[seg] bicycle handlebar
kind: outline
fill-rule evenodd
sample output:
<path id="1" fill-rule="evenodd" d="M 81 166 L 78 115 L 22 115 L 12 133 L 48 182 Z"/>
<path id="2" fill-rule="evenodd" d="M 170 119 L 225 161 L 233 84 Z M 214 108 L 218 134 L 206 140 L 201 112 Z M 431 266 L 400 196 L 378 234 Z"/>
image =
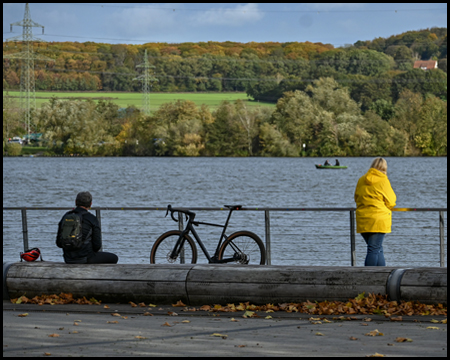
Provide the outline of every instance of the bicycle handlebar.
<path id="1" fill-rule="evenodd" d="M 169 212 L 170 211 L 173 221 L 178 222 L 178 219 L 175 218 L 173 214 L 174 214 L 174 212 L 184 213 L 186 215 L 186 219 L 187 221 L 188 217 L 192 220 L 194 219 L 196 214 L 193 212 L 192 212 L 189 210 L 181 208 L 171 208 L 173 207 L 169 204 L 167 208 L 166 215 L 165 214 L 166 218 Z"/>

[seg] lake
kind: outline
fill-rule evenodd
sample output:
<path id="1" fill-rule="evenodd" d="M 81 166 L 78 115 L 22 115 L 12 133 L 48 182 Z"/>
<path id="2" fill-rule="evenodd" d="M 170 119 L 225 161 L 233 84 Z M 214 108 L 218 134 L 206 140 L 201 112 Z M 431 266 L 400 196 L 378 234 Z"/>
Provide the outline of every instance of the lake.
<path id="1" fill-rule="evenodd" d="M 355 206 L 353 196 L 357 181 L 369 168 L 372 158 L 340 158 L 341 165 L 348 165 L 347 170 L 317 170 L 314 165 L 326 161 L 322 158 L 195 158 L 123 157 L 119 158 L 3 157 L 3 207 L 73 207 L 77 192 L 87 190 L 93 194 L 93 207 L 155 207 L 163 210 L 101 210 L 104 250 L 118 253 L 121 263 L 148 263 L 150 248 L 159 235 L 178 226 L 168 217 L 164 218 L 166 205 L 191 208 L 218 208 L 226 204 L 240 204 L 250 208 L 351 208 Z M 272 265 L 350 265 L 350 238 L 349 211 L 286 211 L 270 211 Z M 397 197 L 397 208 L 447 208 L 447 157 L 424 158 L 388 158 L 388 175 Z M 385 246 L 387 266 L 439 266 L 439 212 L 393 212 L 393 233 L 386 235 Z M 30 247 L 40 247 L 46 261 L 62 261 L 61 250 L 54 245 L 57 224 L 66 210 L 30 210 L 27 214 Z M 23 248 L 20 210 L 4 210 L 3 215 L 3 261 L 17 261 Z M 245 229 L 255 232 L 265 241 L 264 210 L 234 212 L 231 222 L 230 232 Z M 214 251 L 220 229 L 199 227 L 199 233 L 210 251 Z M 227 215 L 225 211 L 202 211 L 197 212 L 199 221 L 224 223 Z M 365 243 L 357 233 L 357 265 L 364 265 Z M 446 210 L 445 212 L 445 254 L 447 243 Z M 199 248 L 199 262 L 206 260 Z"/>

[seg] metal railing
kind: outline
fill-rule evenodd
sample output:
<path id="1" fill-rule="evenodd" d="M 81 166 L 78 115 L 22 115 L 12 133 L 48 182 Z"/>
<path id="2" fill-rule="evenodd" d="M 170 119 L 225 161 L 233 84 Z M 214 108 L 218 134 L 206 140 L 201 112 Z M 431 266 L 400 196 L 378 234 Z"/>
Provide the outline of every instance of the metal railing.
<path id="1" fill-rule="evenodd" d="M 291 246 L 279 251 L 275 248 L 275 253 L 284 252 L 294 252 L 292 248 L 300 242 L 305 245 L 310 234 L 326 241 L 309 244 L 310 249 L 305 252 L 309 256 L 318 256 L 326 252 L 320 249 L 331 248 L 334 256 L 345 252 L 351 266 L 357 266 L 357 250 L 355 215 L 355 208 L 243 208 L 236 213 L 245 212 L 252 214 L 251 219 L 239 228 L 253 231 L 265 240 L 267 260 L 268 265 L 272 265 L 273 245 L 280 247 L 285 245 L 287 238 Z M 424 237 L 431 238 L 430 242 L 426 243 L 421 239 L 417 246 L 416 256 L 420 257 L 430 254 L 434 256 L 439 254 L 439 267 L 446 267 L 446 237 L 445 214 L 448 208 L 394 208 L 393 212 L 435 213 L 439 215 L 436 228 L 439 228 L 439 233 L 430 235 L 423 231 L 435 227 L 428 222 L 424 225 L 413 228 L 424 216 L 413 219 L 407 219 L 406 226 L 411 231 L 407 236 L 403 233 L 394 235 L 402 238 L 411 237 Z M 148 224 L 148 221 L 144 221 L 144 226 L 155 227 L 159 229 L 153 233 L 142 231 L 135 231 L 129 232 L 129 224 L 125 220 L 125 224 L 102 226 L 104 212 L 129 211 L 149 212 L 158 211 L 165 211 L 167 207 L 92 207 L 102 227 L 102 233 L 119 240 L 131 235 L 143 237 L 143 233 L 153 236 L 153 240 L 166 231 L 174 228 L 173 224 L 162 225 Z M 28 216 L 29 212 L 40 211 L 58 212 L 52 219 L 50 223 L 44 224 L 36 223 L 35 227 L 40 228 L 42 233 L 52 233 L 55 239 L 57 224 L 64 211 L 72 209 L 71 207 L 4 207 L 3 239 L 5 247 L 5 211 L 21 211 L 21 228 L 24 250 L 29 249 L 29 223 Z M 225 208 L 202 208 L 190 207 L 189 210 L 196 211 L 219 212 L 223 210 L 229 211 Z M 410 241 L 392 250 L 401 256 L 404 248 L 411 249 Z M 327 222 L 325 226 L 318 226 L 319 217 L 316 213 L 327 214 Z M 436 250 L 425 254 L 422 249 L 436 246 Z M 341 251 L 341 247 L 345 244 L 345 237 L 348 238 L 348 250 Z M 129 219 L 135 228 L 143 229 L 130 218 Z M 255 217 L 257 213 L 264 212 L 263 224 L 261 224 L 262 216 Z M 341 217 L 335 215 L 348 213 L 346 221 Z M 302 218 L 294 218 L 298 213 L 304 213 Z M 299 228 L 308 228 L 308 232 L 295 230 Z M 340 245 L 334 244 L 335 238 L 339 238 Z M 122 233 L 114 228 L 120 228 L 121 225 L 124 229 Z M 52 227 L 52 231 L 45 230 L 47 225 Z M 315 214 L 314 218 L 309 217 L 304 214 Z M 6 231 L 15 227 L 6 225 Z M 294 261 L 304 261 L 305 259 L 294 258 Z M 330 223 L 330 213 L 335 216 Z M 333 234 L 323 234 L 329 229 Z M 286 213 L 289 214 L 289 219 L 283 218 Z M 282 253 L 281 262 L 286 258 Z M 233 215 L 232 220 L 236 219 L 237 215 Z M 314 245 L 320 248 L 318 250 L 314 249 Z M 304 223 L 298 225 L 298 220 Z M 365 258 L 365 251 L 361 251 Z M 231 226 L 230 233 L 234 231 Z M 265 236 L 260 236 L 263 231 Z M 131 241 L 130 246 L 135 245 Z M 150 248 L 152 244 L 148 244 Z"/>

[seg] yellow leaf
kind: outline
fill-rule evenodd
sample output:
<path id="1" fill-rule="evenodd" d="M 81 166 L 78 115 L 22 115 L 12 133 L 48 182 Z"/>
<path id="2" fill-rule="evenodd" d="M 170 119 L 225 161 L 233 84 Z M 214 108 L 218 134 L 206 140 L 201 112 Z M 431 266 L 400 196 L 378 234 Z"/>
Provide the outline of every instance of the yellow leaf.
<path id="1" fill-rule="evenodd" d="M 149 307 L 156 307 L 157 305 L 152 304 L 148 304 Z"/>
<path id="2" fill-rule="evenodd" d="M 447 324 L 447 319 L 445 319 L 441 321 L 441 323 L 446 324 Z"/>
<path id="3" fill-rule="evenodd" d="M 243 317 L 245 318 L 252 317 L 255 315 L 255 312 L 251 311 L 248 311 L 248 310 L 244 313 Z"/>
<path id="4" fill-rule="evenodd" d="M 326 323 L 332 323 L 332 322 L 326 319 L 323 319 L 323 322 Z"/>
<path id="5" fill-rule="evenodd" d="M 104 309 L 109 309 L 110 307 L 108 305 L 104 305 Z"/>
<path id="6" fill-rule="evenodd" d="M 214 309 L 218 310 L 223 308 L 222 307 L 220 304 L 216 304 L 215 306 L 214 304 Z"/>
<path id="7" fill-rule="evenodd" d="M 272 313 L 275 311 L 271 309 L 270 309 L 265 312 L 267 313 Z"/>
<path id="8" fill-rule="evenodd" d="M 382 357 L 386 356 L 378 353 L 376 353 L 372 355 L 367 355 L 367 357 Z"/>
<path id="9" fill-rule="evenodd" d="M 214 333 L 209 336 L 212 336 L 225 338 L 228 336 L 226 335 L 225 335 L 217 333 Z"/>
<path id="10" fill-rule="evenodd" d="M 272 316 L 266 316 L 265 319 L 272 319 Z"/>
<path id="11" fill-rule="evenodd" d="M 362 294 L 357 294 L 359 295 L 355 297 L 355 300 L 363 300 L 365 297 L 364 298 L 365 292 L 360 293 Z"/>
<path id="12" fill-rule="evenodd" d="M 319 332 L 318 332 L 314 335 L 319 336 L 324 336 L 324 334 Z"/>
<path id="13" fill-rule="evenodd" d="M 75 326 L 77 326 L 80 325 L 76 322 L 75 321 L 73 325 Z"/>
<path id="14" fill-rule="evenodd" d="M 188 320 L 184 320 L 180 322 L 184 323 L 190 323 L 190 321 Z"/>
<path id="15" fill-rule="evenodd" d="M 25 317 L 29 315 L 29 313 L 25 313 L 21 314 L 18 314 L 18 317 Z"/>
<path id="16" fill-rule="evenodd" d="M 54 333 L 56 334 L 51 334 L 47 336 L 49 337 L 58 337 L 61 335 Z"/>
<path id="17" fill-rule="evenodd" d="M 441 328 L 433 326 L 430 326 L 425 329 L 433 329 L 438 330 Z"/>
<path id="18" fill-rule="evenodd" d="M 371 332 L 364 334 L 367 336 L 384 336 L 384 334 L 380 332 L 376 329 L 372 331 L 369 331 Z"/>
<path id="19" fill-rule="evenodd" d="M 117 321 L 107 321 L 107 323 L 113 324 L 117 324 L 119 322 Z"/>
<path id="20" fill-rule="evenodd" d="M 45 356 L 51 356 L 51 353 L 45 352 L 47 353 L 44 353 Z"/>
<path id="21" fill-rule="evenodd" d="M 118 313 L 111 313 L 112 316 L 116 316 L 119 317 L 122 316 Z"/>
<path id="22" fill-rule="evenodd" d="M 431 323 L 439 323 L 439 321 L 434 319 L 430 320 Z"/>
<path id="23" fill-rule="evenodd" d="M 239 320 L 234 319 L 236 318 L 231 318 L 231 320 L 229 321 L 234 322 L 238 322 Z"/>
<path id="24" fill-rule="evenodd" d="M 136 339 L 146 339 L 146 337 L 140 336 L 135 336 Z"/>

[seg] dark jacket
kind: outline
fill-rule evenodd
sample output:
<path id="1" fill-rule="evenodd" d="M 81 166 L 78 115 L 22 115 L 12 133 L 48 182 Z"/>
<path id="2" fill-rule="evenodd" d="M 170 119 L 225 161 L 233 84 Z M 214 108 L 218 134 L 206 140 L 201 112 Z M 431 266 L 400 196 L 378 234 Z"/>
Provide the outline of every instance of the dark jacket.
<path id="1" fill-rule="evenodd" d="M 75 213 L 81 213 L 82 217 L 83 239 L 84 243 L 80 249 L 75 251 L 67 251 L 63 249 L 64 253 L 64 259 L 66 263 L 86 263 L 88 258 L 89 258 L 99 251 L 102 245 L 101 232 L 100 226 L 98 220 L 95 216 L 85 209 L 77 206 L 74 210 Z M 62 218 L 58 225 L 58 231 L 56 241 L 56 245 L 62 249 L 61 240 L 61 230 Z M 88 236 L 92 239 L 89 241 L 84 241 Z"/>

